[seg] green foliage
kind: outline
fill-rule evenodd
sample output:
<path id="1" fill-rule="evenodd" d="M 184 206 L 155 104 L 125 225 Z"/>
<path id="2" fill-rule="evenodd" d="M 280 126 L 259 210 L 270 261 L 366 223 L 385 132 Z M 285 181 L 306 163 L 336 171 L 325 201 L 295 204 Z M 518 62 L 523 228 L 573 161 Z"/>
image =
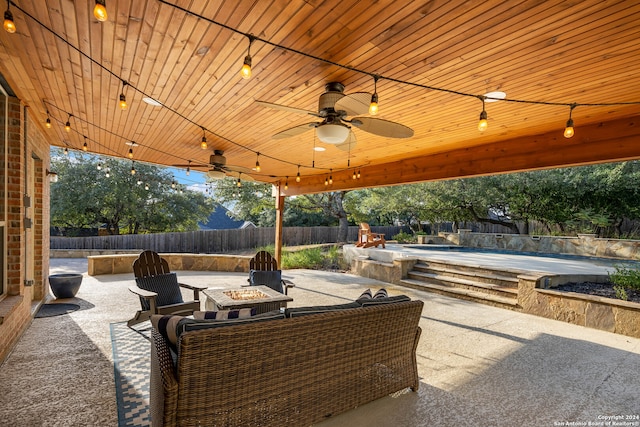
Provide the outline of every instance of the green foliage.
<path id="1" fill-rule="evenodd" d="M 625 289 L 629 289 L 640 290 L 640 268 L 633 268 L 627 265 L 620 264 L 615 266 L 615 271 L 609 273 L 609 279 L 611 283 L 618 287 Z"/>
<path id="2" fill-rule="evenodd" d="M 392 239 L 397 241 L 399 243 L 416 243 L 417 239 L 414 235 L 401 231 L 401 232 L 393 236 L 392 235 Z"/>
<path id="3" fill-rule="evenodd" d="M 288 252 L 283 252 L 282 257 L 282 269 L 293 269 L 297 268 L 304 269 L 329 270 L 346 270 L 348 268 L 342 256 L 341 248 L 338 246 L 332 246 L 328 248 L 319 247 L 303 249 L 298 251 Z"/>
<path id="4" fill-rule="evenodd" d="M 58 182 L 51 185 L 51 225 L 67 229 L 95 228 L 105 225 L 111 234 L 120 234 L 123 229 L 129 234 L 196 230 L 198 222 L 206 220 L 212 209 L 212 203 L 201 193 L 171 187 L 173 175 L 165 169 L 145 164 L 135 164 L 136 175 L 130 173 L 132 162 L 123 160 L 99 157 L 82 153 L 65 156 L 57 149 L 52 151 L 51 168 L 58 173 Z M 105 176 L 108 169 L 109 177 Z"/>
<path id="5" fill-rule="evenodd" d="M 613 288 L 615 292 L 616 298 L 626 301 L 628 300 L 628 295 L 626 290 L 623 286 L 619 285 L 614 285 Z"/>

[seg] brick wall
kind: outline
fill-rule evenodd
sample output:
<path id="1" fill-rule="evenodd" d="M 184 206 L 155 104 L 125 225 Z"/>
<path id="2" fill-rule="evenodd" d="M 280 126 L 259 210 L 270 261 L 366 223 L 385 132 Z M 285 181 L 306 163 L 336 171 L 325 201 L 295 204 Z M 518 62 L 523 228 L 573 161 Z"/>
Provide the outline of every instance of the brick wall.
<path id="1" fill-rule="evenodd" d="M 32 309 L 47 296 L 47 281 L 49 266 L 48 254 L 49 250 L 49 188 L 45 170 L 49 167 L 49 146 L 44 136 L 42 127 L 29 118 L 29 111 L 15 98 L 9 98 L 8 112 L 7 203 L 6 279 L 7 283 L 6 294 L 0 298 L 0 363 L 5 359 L 22 334 L 30 324 L 32 319 Z M 33 225 L 34 247 L 34 286 L 25 286 L 26 244 L 24 223 L 25 213 L 24 202 L 26 175 L 26 159 L 33 159 L 34 169 L 27 172 L 34 175 L 34 186 L 31 200 Z"/>

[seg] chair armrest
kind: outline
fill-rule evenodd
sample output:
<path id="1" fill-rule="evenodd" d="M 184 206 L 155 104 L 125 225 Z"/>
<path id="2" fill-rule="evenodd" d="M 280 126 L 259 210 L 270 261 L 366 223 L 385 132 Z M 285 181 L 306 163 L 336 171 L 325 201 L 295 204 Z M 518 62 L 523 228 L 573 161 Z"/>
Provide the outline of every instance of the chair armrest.
<path id="1" fill-rule="evenodd" d="M 207 289 L 209 287 L 206 285 L 202 285 L 200 284 L 196 285 L 190 284 L 178 283 L 179 286 L 184 288 L 192 290 L 203 291 Z"/>
<path id="2" fill-rule="evenodd" d="M 133 293 L 143 298 L 148 298 L 157 297 L 157 293 L 139 288 L 139 287 L 134 285 L 129 287 L 129 290 Z"/>
<path id="3" fill-rule="evenodd" d="M 295 284 L 289 280 L 287 279 L 282 279 L 282 282 L 284 286 L 289 287 L 295 287 Z"/>

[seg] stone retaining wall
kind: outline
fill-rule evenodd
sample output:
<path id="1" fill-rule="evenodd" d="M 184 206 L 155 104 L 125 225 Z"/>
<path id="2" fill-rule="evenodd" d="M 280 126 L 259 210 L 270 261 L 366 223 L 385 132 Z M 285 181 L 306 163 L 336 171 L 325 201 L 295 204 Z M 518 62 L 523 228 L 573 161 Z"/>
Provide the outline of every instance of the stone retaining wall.
<path id="1" fill-rule="evenodd" d="M 253 257 L 249 256 L 214 254 L 163 253 L 159 255 L 168 262 L 171 271 L 186 270 L 200 271 L 245 272 L 249 272 L 249 261 Z M 87 256 L 88 262 L 88 275 L 92 276 L 106 274 L 134 273 L 132 266 L 135 259 L 139 257 L 139 252 L 132 254 L 121 254 L 99 255 Z"/>

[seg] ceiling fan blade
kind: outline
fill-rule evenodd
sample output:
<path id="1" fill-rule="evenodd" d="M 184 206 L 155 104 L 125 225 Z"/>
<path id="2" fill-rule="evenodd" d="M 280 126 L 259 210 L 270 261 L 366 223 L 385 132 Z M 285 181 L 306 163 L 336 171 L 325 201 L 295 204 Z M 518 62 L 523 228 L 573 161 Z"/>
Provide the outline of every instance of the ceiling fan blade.
<path id="1" fill-rule="evenodd" d="M 299 135 L 311 129 L 315 128 L 316 122 L 312 122 L 300 125 L 287 129 L 276 134 L 272 136 L 272 139 L 281 139 Z"/>
<path id="2" fill-rule="evenodd" d="M 343 151 L 350 151 L 354 149 L 356 145 L 356 137 L 353 131 L 350 131 L 349 137 L 348 137 L 346 141 L 340 144 L 335 145 L 335 147 Z"/>
<path id="3" fill-rule="evenodd" d="M 306 114 L 317 116 L 317 113 L 310 111 L 293 107 L 290 107 L 278 104 L 271 103 L 263 101 L 258 101 L 258 100 L 254 102 L 261 106 L 295 113 Z"/>
<path id="4" fill-rule="evenodd" d="M 368 117 L 357 117 L 352 120 L 351 124 L 367 132 L 384 137 L 397 138 L 408 138 L 414 136 L 414 131 L 410 128 L 404 125 L 398 123 L 376 118 Z"/>
<path id="5" fill-rule="evenodd" d="M 239 166 L 230 165 L 226 165 L 225 167 L 224 165 L 224 169 L 229 172 L 236 172 L 244 174 L 252 173 L 253 171 L 254 170 L 245 167 Z"/>
<path id="6" fill-rule="evenodd" d="M 231 177 L 237 180 L 238 178 L 242 181 L 255 181 L 255 179 L 251 176 L 245 173 L 236 172 L 232 171 L 227 171 L 226 174 L 229 177 Z"/>
<path id="7" fill-rule="evenodd" d="M 336 102 L 334 108 L 336 111 L 345 110 L 348 116 L 352 116 L 366 114 L 368 113 L 372 95 L 366 92 L 358 92 L 352 94 L 346 95 Z"/>

